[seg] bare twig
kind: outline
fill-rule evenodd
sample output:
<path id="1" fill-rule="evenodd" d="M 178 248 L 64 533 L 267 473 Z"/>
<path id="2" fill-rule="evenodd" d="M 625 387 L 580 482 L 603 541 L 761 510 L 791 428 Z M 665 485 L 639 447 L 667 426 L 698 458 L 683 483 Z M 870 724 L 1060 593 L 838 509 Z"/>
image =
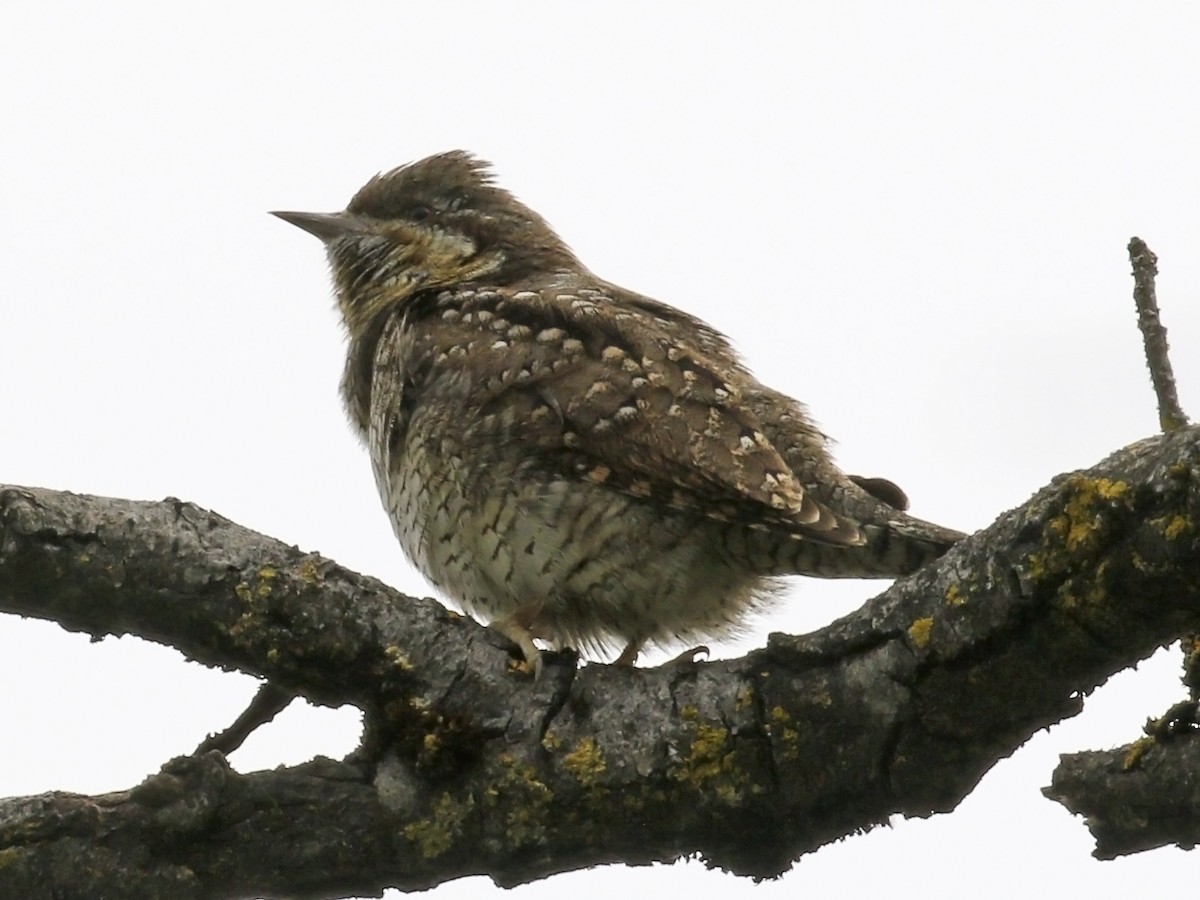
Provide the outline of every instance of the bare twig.
<path id="1" fill-rule="evenodd" d="M 245 740 L 256 728 L 273 720 L 276 715 L 289 705 L 296 695 L 288 690 L 268 682 L 263 684 L 249 706 L 233 724 L 218 734 L 211 734 L 194 750 L 194 755 L 199 755 L 216 750 L 227 756 L 240 747 Z"/>
<path id="2" fill-rule="evenodd" d="M 1155 278 L 1157 274 L 1157 257 L 1139 237 L 1132 237 L 1128 245 L 1135 283 L 1134 297 L 1138 312 L 1139 327 L 1143 335 L 1148 366 L 1159 405 L 1160 426 L 1166 433 L 1186 426 L 1189 422 L 1180 405 L 1170 360 L 1166 329 L 1161 323 L 1156 299 Z"/>

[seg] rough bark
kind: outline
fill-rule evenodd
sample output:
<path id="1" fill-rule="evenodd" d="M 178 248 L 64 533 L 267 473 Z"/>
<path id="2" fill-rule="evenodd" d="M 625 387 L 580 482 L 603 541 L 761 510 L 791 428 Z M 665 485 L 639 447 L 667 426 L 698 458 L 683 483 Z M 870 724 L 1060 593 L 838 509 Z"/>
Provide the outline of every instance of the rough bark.
<path id="1" fill-rule="evenodd" d="M 604 862 L 649 863 L 697 853 L 712 865 L 757 878 L 780 874 L 801 854 L 900 814 L 919 817 L 954 808 L 988 769 L 1040 729 L 1080 711 L 1086 695 L 1110 676 L 1200 625 L 1200 429 L 1187 428 L 1125 448 L 1089 471 L 1065 475 L 927 568 L 821 631 L 802 637 L 773 635 L 766 647 L 737 660 L 646 670 L 577 664 L 568 654 L 549 656 L 540 681 L 513 667 L 506 641 L 462 617 L 177 500 L 147 503 L 17 487 L 0 488 L 0 611 L 45 618 L 94 635 L 130 633 L 168 644 L 203 663 L 258 674 L 319 704 L 356 704 L 365 711 L 365 744 L 349 759 L 239 776 L 215 753 L 178 758 L 131 791 L 95 797 L 57 793 L 0 801 L 0 896 L 324 897 L 418 888 L 481 872 L 505 886 Z M 1195 825 L 1158 831 L 1153 843 L 1193 843 Z"/>
<path id="2" fill-rule="evenodd" d="M 1050 786 L 1043 790 L 1046 796 L 1063 804 L 1071 812 L 1083 815 L 1096 843 L 1094 857 L 1107 859 L 1171 844 L 1191 850 L 1200 838 L 1200 733 L 1192 731 L 1166 740 L 1144 739 L 1119 749 L 1064 755 Z"/>

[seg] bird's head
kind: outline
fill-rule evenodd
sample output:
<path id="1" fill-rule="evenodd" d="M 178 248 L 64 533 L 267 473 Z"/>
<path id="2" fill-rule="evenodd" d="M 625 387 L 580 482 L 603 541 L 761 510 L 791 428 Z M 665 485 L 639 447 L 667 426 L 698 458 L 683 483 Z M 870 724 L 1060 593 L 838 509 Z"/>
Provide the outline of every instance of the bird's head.
<path id="1" fill-rule="evenodd" d="M 451 151 L 426 158 L 375 176 L 356 193 L 344 211 L 335 213 L 280 212 L 272 213 L 322 239 L 327 249 L 340 308 L 351 335 L 362 333 L 381 311 L 399 305 L 418 292 L 480 281 L 499 286 L 539 273 L 579 267 L 569 248 L 538 215 L 506 191 L 494 185 L 488 164 L 463 151 Z"/>

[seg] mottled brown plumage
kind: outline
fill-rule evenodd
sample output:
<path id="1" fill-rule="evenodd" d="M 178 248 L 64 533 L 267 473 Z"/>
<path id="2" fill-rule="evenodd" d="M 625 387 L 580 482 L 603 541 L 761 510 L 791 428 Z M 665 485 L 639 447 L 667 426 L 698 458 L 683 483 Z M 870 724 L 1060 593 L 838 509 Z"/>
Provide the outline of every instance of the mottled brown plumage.
<path id="1" fill-rule="evenodd" d="M 644 643 L 694 642 L 731 632 L 774 588 L 777 576 L 870 577 L 904 575 L 943 553 L 961 534 L 904 515 L 906 495 L 890 481 L 845 476 L 830 460 L 824 437 L 798 402 L 761 384 L 746 370 L 719 331 L 686 313 L 604 281 L 591 273 L 538 215 L 492 183 L 486 164 L 463 152 L 449 152 L 404 166 L 369 180 L 341 214 L 276 213 L 325 241 L 350 343 L 342 390 L 351 420 L 370 450 L 380 494 L 405 553 L 433 584 L 468 611 L 489 620 L 520 644 L 531 665 L 538 659 L 532 636 L 593 651 L 622 646 L 621 662 L 632 662 Z"/>

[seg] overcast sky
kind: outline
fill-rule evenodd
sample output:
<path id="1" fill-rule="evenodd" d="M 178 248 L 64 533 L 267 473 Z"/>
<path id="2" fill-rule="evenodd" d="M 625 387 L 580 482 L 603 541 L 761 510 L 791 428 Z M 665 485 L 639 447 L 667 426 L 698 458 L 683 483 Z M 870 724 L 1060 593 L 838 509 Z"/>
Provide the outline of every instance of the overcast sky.
<path id="1" fill-rule="evenodd" d="M 1061 472 L 1088 466 L 1158 427 L 1133 311 L 1126 243 L 1136 233 L 1160 255 L 1159 293 L 1185 408 L 1200 415 L 1200 15 L 1195 3 L 846 3 L 710 4 L 581 3 L 9 3 L 0 14 L 0 410 L 0 481 L 143 499 L 178 496 L 419 595 L 429 590 L 402 558 L 376 497 L 368 460 L 346 426 L 337 391 L 343 345 L 319 242 L 265 213 L 269 209 L 338 210 L 373 173 L 442 149 L 467 148 L 494 162 L 500 181 L 541 212 L 600 275 L 698 314 L 731 335 L 760 378 L 810 404 L 847 470 L 890 477 L 907 489 L 917 515 L 970 531 L 985 526 Z M 1094 693 L 1080 717 L 1040 735 L 992 771 L 955 813 L 878 830 L 807 855 L 783 880 L 758 886 L 692 864 L 573 873 L 513 891 L 517 900 L 673 889 L 767 898 L 806 895 L 1009 898 L 1035 892 L 1110 897 L 1193 881 L 1198 860 L 1173 849 L 1098 864 L 1083 823 L 1040 796 L 1060 753 L 1123 744 L 1178 698 L 1178 653 L 1165 652 Z M 256 690 L 254 680 L 187 663 L 177 651 L 128 638 L 92 644 L 51 624 L 0 616 L 0 795 L 125 789 L 232 720 Z M 358 738 L 358 714 L 295 706 L 232 757 L 241 771 L 348 753 Z M 727 657 L 760 645 L 768 632 L 817 629 L 875 594 L 881 585 L 797 580 L 786 601 L 745 641 L 714 648 Z M 496 890 L 477 878 L 437 889 L 450 900 Z"/>

